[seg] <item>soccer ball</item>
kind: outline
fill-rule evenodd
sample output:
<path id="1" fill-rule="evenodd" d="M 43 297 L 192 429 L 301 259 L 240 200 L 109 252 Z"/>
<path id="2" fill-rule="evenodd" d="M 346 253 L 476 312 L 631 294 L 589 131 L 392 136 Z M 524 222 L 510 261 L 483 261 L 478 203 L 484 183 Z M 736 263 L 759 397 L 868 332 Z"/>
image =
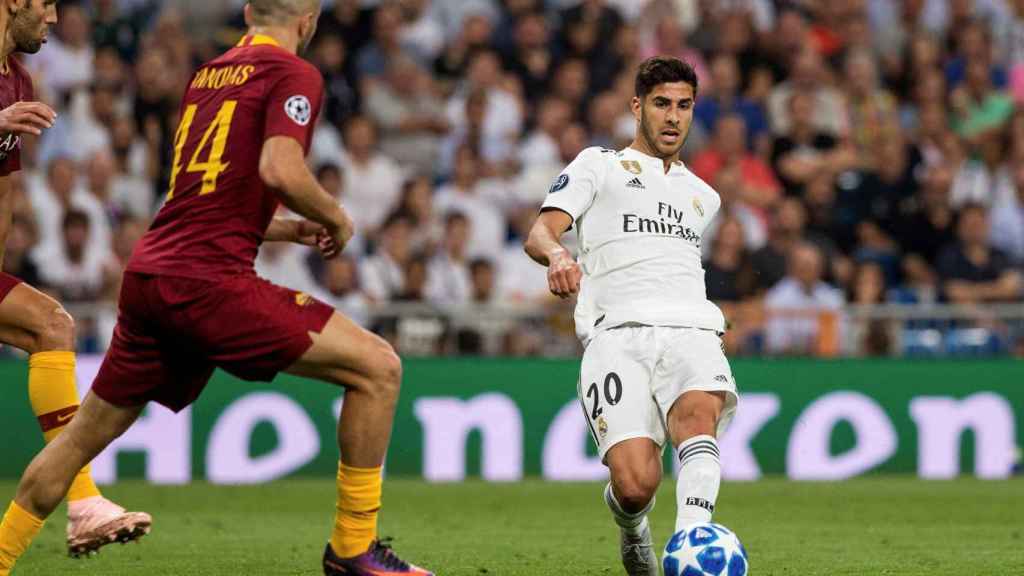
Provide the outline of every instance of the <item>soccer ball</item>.
<path id="1" fill-rule="evenodd" d="M 731 530 L 719 524 L 709 523 L 700 523 L 688 526 L 673 535 L 666 546 L 663 558 L 663 567 L 665 576 L 746 576 L 748 572 L 747 553 L 737 537 Z"/>

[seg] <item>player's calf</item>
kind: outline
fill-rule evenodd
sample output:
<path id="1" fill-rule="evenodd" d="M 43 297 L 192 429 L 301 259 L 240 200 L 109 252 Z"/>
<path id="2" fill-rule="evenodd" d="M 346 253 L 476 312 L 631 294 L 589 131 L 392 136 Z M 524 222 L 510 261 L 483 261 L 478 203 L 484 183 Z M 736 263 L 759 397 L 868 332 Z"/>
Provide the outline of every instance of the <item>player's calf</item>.
<path id="1" fill-rule="evenodd" d="M 690 391 L 684 394 L 678 399 L 669 414 L 670 433 L 676 446 L 676 457 L 679 467 L 676 490 L 677 502 L 676 532 L 691 524 L 710 521 L 715 509 L 721 478 L 720 452 L 715 434 L 725 400 L 723 392 Z"/>

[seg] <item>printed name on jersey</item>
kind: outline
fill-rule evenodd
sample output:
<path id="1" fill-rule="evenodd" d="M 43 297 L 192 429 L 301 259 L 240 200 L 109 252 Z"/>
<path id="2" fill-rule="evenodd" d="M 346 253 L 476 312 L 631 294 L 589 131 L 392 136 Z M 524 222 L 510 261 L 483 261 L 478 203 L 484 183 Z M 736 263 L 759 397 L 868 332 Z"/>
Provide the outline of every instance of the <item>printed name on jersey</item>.
<path id="1" fill-rule="evenodd" d="M 307 126 L 312 118 L 312 107 L 308 98 L 303 95 L 296 95 L 289 98 L 284 105 L 287 116 L 297 124 L 301 126 Z"/>
<path id="2" fill-rule="evenodd" d="M 9 154 L 13 151 L 20 149 L 21 139 L 20 135 L 13 133 L 5 134 L 0 141 L 0 161 L 5 160 Z"/>
<path id="3" fill-rule="evenodd" d="M 255 70 L 255 66 L 251 65 L 238 65 L 216 68 L 204 68 L 197 72 L 190 86 L 193 89 L 219 89 L 229 86 L 239 86 L 246 83 Z"/>
<path id="4" fill-rule="evenodd" d="M 569 175 L 564 173 L 559 175 L 555 182 L 554 182 L 549 190 L 549 194 L 557 192 L 564 189 L 568 186 L 569 182 Z"/>
<path id="5" fill-rule="evenodd" d="M 623 233 L 651 233 L 678 237 L 693 244 L 699 248 L 701 244 L 701 235 L 682 223 L 684 215 L 682 211 L 665 202 L 658 202 L 658 219 L 644 217 L 637 214 L 623 214 Z"/>

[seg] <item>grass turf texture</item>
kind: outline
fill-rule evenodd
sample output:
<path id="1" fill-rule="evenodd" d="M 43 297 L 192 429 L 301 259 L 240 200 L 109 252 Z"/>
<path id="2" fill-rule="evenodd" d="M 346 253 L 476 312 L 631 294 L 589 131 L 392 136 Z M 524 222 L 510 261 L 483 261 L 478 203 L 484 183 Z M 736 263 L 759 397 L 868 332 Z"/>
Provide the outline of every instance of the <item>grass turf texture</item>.
<path id="1" fill-rule="evenodd" d="M 933 482 L 881 477 L 838 483 L 791 483 L 776 478 L 755 483 L 728 483 L 722 488 L 716 520 L 736 530 L 750 552 L 753 575 L 1024 575 L 1024 479 L 1000 482 L 963 481 Z M 62 507 L 15 569 L 14 576 L 67 574 L 138 575 L 318 575 L 320 556 L 332 522 L 334 487 L 328 480 L 289 480 L 256 487 L 221 487 L 198 484 L 182 487 L 151 487 L 137 482 L 108 487 L 105 494 L 128 506 L 153 513 L 155 529 L 141 544 L 111 545 L 93 559 L 73 560 L 64 556 Z M 394 479 L 386 482 L 380 533 L 395 536 L 395 547 L 403 556 L 445 576 L 508 575 L 623 574 L 618 557 L 617 532 L 602 501 L 600 485 L 547 483 L 534 480 L 518 484 L 471 483 L 440 485 Z M 652 520 L 659 553 L 674 524 L 674 483 L 664 482 Z M 14 483 L 0 483 L 6 498 L 14 492 Z"/>

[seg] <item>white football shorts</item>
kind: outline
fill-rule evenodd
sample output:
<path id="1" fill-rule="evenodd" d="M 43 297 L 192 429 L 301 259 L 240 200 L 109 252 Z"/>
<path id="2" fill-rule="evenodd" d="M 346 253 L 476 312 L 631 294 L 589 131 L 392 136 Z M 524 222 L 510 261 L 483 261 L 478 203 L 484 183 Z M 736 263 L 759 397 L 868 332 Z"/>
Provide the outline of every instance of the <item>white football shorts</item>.
<path id="1" fill-rule="evenodd" d="M 726 401 L 717 428 L 717 436 L 721 436 L 734 416 L 738 405 L 737 388 L 718 333 L 709 330 L 681 327 L 627 325 L 599 332 L 588 344 L 583 355 L 578 393 L 591 432 L 603 461 L 608 450 L 617 443 L 633 438 L 647 437 L 663 448 L 668 436 L 666 421 L 669 410 L 681 395 L 692 390 L 726 392 Z"/>

